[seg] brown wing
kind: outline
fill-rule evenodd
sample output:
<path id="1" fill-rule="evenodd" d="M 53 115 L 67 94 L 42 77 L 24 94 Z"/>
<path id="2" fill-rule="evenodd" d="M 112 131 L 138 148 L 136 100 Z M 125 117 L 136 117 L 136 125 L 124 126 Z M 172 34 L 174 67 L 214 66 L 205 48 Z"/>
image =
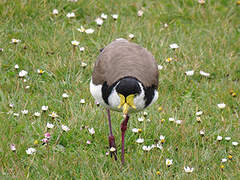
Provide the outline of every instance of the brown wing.
<path id="1" fill-rule="evenodd" d="M 158 71 L 157 64 L 152 54 L 144 48 L 134 43 L 131 43 L 126 40 L 122 39 L 123 40 L 116 40 L 111 43 L 107 46 L 104 49 L 98 57 L 95 65 L 92 77 L 93 83 L 97 85 L 102 84 L 106 81 L 109 86 L 118 80 L 124 77 L 129 76 L 135 77 L 137 79 L 142 82 L 145 87 L 153 86 L 158 87 Z"/>

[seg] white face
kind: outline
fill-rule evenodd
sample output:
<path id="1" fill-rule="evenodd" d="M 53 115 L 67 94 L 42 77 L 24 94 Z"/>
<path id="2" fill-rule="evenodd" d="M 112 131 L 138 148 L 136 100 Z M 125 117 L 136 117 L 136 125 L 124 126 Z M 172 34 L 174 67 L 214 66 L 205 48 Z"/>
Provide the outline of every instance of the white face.
<path id="1" fill-rule="evenodd" d="M 90 91 L 92 95 L 95 99 L 97 101 L 102 105 L 113 110 L 118 111 L 122 111 L 122 108 L 119 109 L 118 107 L 120 103 L 120 98 L 115 88 L 116 86 L 113 89 L 111 94 L 108 98 L 109 105 L 107 105 L 104 101 L 102 97 L 102 85 L 94 85 L 91 79 L 90 86 Z M 130 107 L 129 109 L 129 113 L 134 112 L 140 111 L 144 109 L 145 107 L 145 103 L 144 96 L 145 96 L 143 87 L 139 82 L 139 85 L 141 89 L 141 93 L 138 95 L 134 97 L 134 103 L 136 107 L 136 109 L 134 109 Z M 152 101 L 150 104 L 150 105 L 155 102 L 158 98 L 158 93 L 159 92 L 155 91 L 153 100 Z"/>

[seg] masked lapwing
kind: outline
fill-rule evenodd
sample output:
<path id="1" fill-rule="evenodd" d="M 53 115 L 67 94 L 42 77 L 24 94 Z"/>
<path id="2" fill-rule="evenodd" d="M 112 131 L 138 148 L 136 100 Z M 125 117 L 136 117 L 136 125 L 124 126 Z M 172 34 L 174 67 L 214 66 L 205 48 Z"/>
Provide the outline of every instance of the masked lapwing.
<path id="1" fill-rule="evenodd" d="M 95 100 L 105 107 L 107 108 L 109 127 L 110 131 L 109 138 L 109 143 L 111 156 L 114 155 L 116 161 L 117 160 L 115 140 L 112 131 L 110 112 L 110 110 L 123 112 L 124 116 L 124 120 L 121 124 L 122 140 L 122 164 L 124 164 L 124 143 L 125 131 L 126 131 L 130 113 L 141 111 L 152 104 L 157 100 L 158 96 L 157 87 L 158 89 L 158 69 L 157 64 L 152 54 L 147 50 L 141 46 L 121 38 L 114 41 L 101 50 L 94 67 L 90 84 L 90 91 Z"/>

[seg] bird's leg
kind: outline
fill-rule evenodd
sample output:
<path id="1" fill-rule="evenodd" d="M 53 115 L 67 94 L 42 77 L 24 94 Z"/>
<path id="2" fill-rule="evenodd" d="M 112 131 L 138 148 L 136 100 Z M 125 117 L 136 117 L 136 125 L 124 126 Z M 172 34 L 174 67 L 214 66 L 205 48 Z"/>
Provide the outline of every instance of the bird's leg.
<path id="1" fill-rule="evenodd" d="M 110 111 L 111 110 L 107 109 L 108 116 L 109 128 L 110 132 L 109 137 L 109 142 L 110 150 L 112 147 L 115 148 L 115 151 L 110 151 L 111 156 L 111 158 L 113 154 L 116 161 L 117 159 L 117 151 L 115 141 L 115 137 L 113 136 L 112 129 L 111 120 Z"/>
<path id="2" fill-rule="evenodd" d="M 129 119 L 129 117 L 130 116 L 126 115 L 124 120 L 121 124 L 122 139 L 122 146 L 121 159 L 123 166 L 125 161 L 124 158 L 124 142 L 125 132 L 127 128 L 127 124 Z"/>

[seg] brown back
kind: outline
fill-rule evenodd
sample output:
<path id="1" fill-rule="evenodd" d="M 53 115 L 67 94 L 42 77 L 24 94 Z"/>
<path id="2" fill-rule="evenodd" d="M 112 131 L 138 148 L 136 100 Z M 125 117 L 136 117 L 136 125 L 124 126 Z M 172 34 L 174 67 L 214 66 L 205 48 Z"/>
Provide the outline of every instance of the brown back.
<path id="1" fill-rule="evenodd" d="M 120 40 L 116 40 L 109 44 L 104 49 L 98 57 L 94 67 L 92 78 L 94 84 L 99 85 L 97 84 L 102 84 L 106 81 L 109 86 L 118 80 L 124 77 L 129 76 L 135 77 L 137 79 L 142 82 L 145 87 L 149 87 L 153 85 L 158 88 L 158 71 L 157 64 L 152 54 L 144 48 L 134 43 L 129 42 L 124 39 Z"/>

